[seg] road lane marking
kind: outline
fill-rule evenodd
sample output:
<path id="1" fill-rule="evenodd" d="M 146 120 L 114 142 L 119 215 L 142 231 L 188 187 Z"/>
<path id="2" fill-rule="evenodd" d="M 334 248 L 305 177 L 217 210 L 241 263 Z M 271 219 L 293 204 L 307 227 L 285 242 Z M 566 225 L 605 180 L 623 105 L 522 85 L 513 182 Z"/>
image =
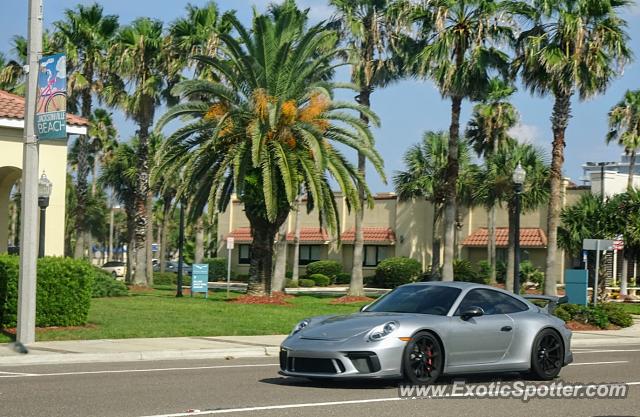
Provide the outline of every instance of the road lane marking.
<path id="1" fill-rule="evenodd" d="M 2 377 L 2 375 L 19 376 L 28 376 L 33 375 L 33 374 L 17 372 L 12 372 L 0 371 L 0 377 Z"/>
<path id="2" fill-rule="evenodd" d="M 268 367 L 279 366 L 279 364 L 244 364 L 242 365 L 227 365 L 211 366 L 189 367 L 158 368 L 144 369 L 105 370 L 97 371 L 85 371 L 67 372 L 49 373 L 27 374 L 28 373 L 11 375 L 0 375 L 0 378 L 32 377 L 57 376 L 83 375 L 100 374 L 136 373 L 172 371 L 191 370 L 216 369 L 243 368 L 250 367 Z"/>
<path id="3" fill-rule="evenodd" d="M 629 361 L 604 361 L 602 362 L 590 362 L 576 363 L 572 363 L 568 365 L 570 366 L 591 365 L 595 365 L 614 364 L 629 363 Z"/>
<path id="4" fill-rule="evenodd" d="M 330 402 L 308 403 L 262 406 L 224 409 L 210 410 L 190 412 L 170 414 L 165 414 L 145 416 L 146 417 L 184 417 L 204 415 L 210 415 L 231 413 L 263 411 L 283 409 L 318 407 L 339 405 L 364 404 L 380 402 L 399 401 L 404 400 L 399 397 L 387 397 L 385 398 L 378 398 L 358 400 L 351 400 Z"/>
<path id="5" fill-rule="evenodd" d="M 580 354 L 587 353 L 604 353 L 625 352 L 640 352 L 640 349 L 605 349 L 603 350 L 573 350 L 571 351 L 575 354 L 582 353 Z"/>

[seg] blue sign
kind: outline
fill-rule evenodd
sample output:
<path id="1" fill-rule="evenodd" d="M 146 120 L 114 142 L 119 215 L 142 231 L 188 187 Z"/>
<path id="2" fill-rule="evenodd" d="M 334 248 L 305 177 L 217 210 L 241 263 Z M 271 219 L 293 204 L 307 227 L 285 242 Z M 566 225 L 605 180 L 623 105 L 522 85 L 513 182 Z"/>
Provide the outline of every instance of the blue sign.
<path id="1" fill-rule="evenodd" d="M 191 290 L 191 294 L 195 293 L 200 292 L 204 293 L 206 298 L 208 295 L 208 270 L 209 264 L 192 264 Z"/>
<path id="2" fill-rule="evenodd" d="M 39 140 L 54 139 L 67 139 L 66 126 L 66 112 L 67 92 L 66 85 L 67 81 L 66 72 L 66 58 L 63 53 L 44 57 L 39 62 L 39 69 L 37 86 L 38 90 L 35 120 L 35 126 L 36 134 Z"/>

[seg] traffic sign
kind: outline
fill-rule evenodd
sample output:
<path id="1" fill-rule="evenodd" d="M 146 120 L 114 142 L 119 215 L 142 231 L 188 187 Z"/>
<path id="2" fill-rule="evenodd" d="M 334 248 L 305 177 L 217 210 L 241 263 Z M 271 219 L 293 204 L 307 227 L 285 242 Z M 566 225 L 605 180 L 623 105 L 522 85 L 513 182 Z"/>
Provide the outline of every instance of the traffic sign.
<path id="1" fill-rule="evenodd" d="M 233 250 L 234 248 L 234 237 L 227 237 L 226 243 L 227 245 L 227 249 L 229 250 Z"/>

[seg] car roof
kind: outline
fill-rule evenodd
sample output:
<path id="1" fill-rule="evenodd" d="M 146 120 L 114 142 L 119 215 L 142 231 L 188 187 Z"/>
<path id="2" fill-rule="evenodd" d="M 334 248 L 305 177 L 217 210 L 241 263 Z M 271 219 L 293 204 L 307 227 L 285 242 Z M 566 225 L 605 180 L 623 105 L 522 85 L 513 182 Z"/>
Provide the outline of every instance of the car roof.
<path id="1" fill-rule="evenodd" d="M 445 286 L 453 288 L 465 289 L 472 288 L 485 288 L 496 289 L 486 285 L 468 282 L 458 281 L 429 281 L 427 282 L 417 282 L 408 284 L 404 284 L 408 286 L 410 285 L 429 286 L 427 285 L 441 286 Z"/>

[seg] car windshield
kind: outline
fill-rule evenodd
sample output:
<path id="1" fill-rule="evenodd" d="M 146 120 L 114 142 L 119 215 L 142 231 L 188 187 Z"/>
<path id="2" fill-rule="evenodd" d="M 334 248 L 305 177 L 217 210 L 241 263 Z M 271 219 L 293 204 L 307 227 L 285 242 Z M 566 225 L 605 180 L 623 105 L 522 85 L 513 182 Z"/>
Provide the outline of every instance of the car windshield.
<path id="1" fill-rule="evenodd" d="M 365 310 L 368 312 L 388 312 L 411 313 L 438 315 L 446 315 L 461 292 L 459 288 L 436 285 L 409 285 L 397 288 L 371 305 Z"/>

